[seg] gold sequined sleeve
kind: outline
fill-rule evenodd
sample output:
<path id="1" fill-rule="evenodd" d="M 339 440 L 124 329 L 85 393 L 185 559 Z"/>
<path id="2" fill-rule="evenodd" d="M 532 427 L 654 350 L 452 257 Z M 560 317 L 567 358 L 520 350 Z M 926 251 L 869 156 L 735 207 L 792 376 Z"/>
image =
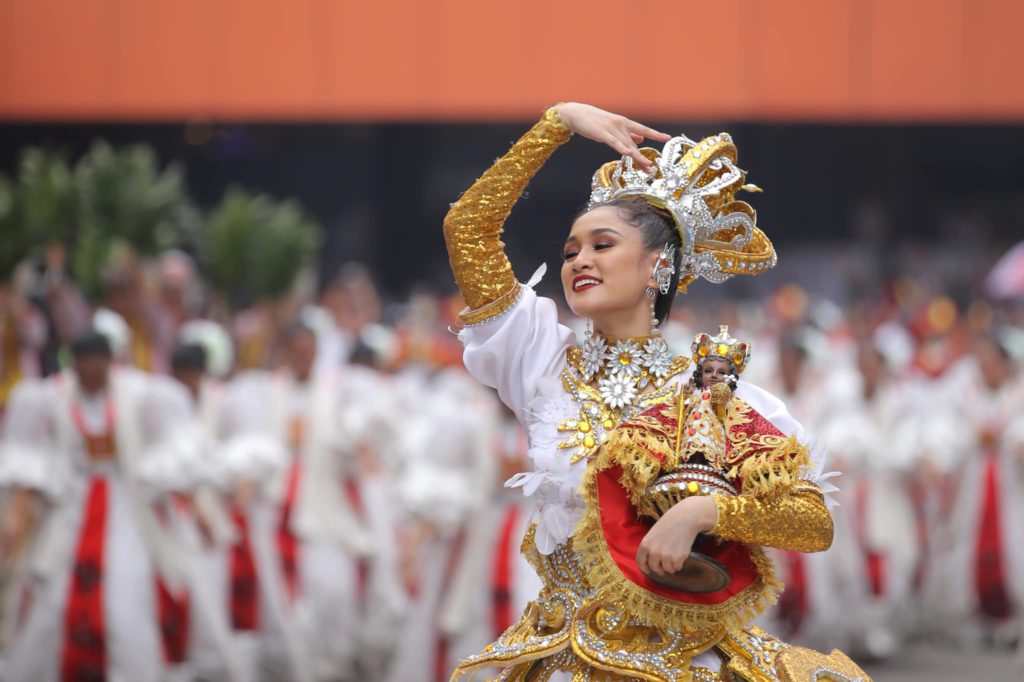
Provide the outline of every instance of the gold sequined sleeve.
<path id="1" fill-rule="evenodd" d="M 740 541 L 749 544 L 803 552 L 824 551 L 831 546 L 833 535 L 833 520 L 819 489 L 811 483 L 799 485 L 791 492 L 770 500 L 756 497 L 715 495 L 714 499 L 718 510 L 718 521 L 710 533 L 723 539 Z"/>
<path id="2" fill-rule="evenodd" d="M 514 275 L 500 238 L 505 220 L 530 180 L 558 147 L 569 139 L 571 133 L 554 107 L 501 158 L 452 206 L 444 221 L 444 234 L 450 262 L 458 286 L 469 307 L 459 316 L 464 324 L 477 324 L 503 313 L 516 302 L 521 287 Z"/>

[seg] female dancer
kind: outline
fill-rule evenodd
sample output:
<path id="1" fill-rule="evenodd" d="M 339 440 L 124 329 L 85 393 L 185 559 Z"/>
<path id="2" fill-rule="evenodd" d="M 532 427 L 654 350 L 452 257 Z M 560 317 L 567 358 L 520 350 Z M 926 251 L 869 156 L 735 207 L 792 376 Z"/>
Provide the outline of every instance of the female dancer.
<path id="1" fill-rule="evenodd" d="M 750 441 L 769 431 L 777 446 L 800 451 L 804 480 L 764 499 L 753 496 L 692 495 L 637 533 L 636 514 L 622 514 L 618 528 L 604 524 L 605 504 L 595 504 L 600 462 L 610 472 L 602 446 L 612 443 L 625 420 L 639 444 L 668 443 L 654 432 L 669 428 L 660 415 L 671 411 L 688 376 L 689 358 L 672 356 L 656 327 L 666 319 L 675 294 L 699 276 L 717 283 L 734 274 L 756 274 L 775 265 L 774 247 L 755 224 L 754 209 L 733 197 L 745 184 L 730 136 L 723 134 L 696 143 L 684 137 L 673 137 L 589 105 L 572 103 L 555 106 L 461 197 L 445 219 L 445 235 L 452 268 L 469 308 L 462 313 L 465 364 L 476 379 L 494 388 L 527 429 L 534 471 L 514 476 L 507 485 L 521 488 L 539 504 L 535 521 L 522 546 L 545 586 L 520 620 L 484 651 L 463 661 L 454 675 L 499 666 L 506 680 L 683 680 L 868 679 L 839 652 L 826 656 L 784 644 L 746 623 L 773 597 L 770 567 L 742 548 L 726 566 L 733 574 L 729 587 L 714 593 L 690 595 L 661 588 L 656 582 L 681 569 L 699 532 L 751 546 L 771 545 L 806 551 L 825 550 L 831 541 L 831 519 L 816 481 L 821 463 L 794 439 L 800 428 L 774 396 L 741 381 L 735 395 L 749 408 Z M 532 292 L 539 275 L 524 286 L 515 279 L 500 240 L 503 223 L 531 177 L 573 132 L 606 144 L 625 156 L 596 173 L 589 208 L 574 221 L 564 248 L 561 280 L 569 308 L 593 325 L 580 349 L 571 331 L 558 323 L 555 303 Z M 667 143 L 661 153 L 636 147 L 645 138 Z"/>

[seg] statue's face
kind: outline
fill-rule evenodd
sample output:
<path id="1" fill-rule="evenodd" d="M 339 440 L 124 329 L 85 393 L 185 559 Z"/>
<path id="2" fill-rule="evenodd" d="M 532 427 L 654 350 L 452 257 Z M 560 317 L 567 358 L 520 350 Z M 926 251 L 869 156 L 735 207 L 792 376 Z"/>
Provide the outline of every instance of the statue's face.
<path id="1" fill-rule="evenodd" d="M 645 312 L 648 305 L 645 292 L 652 283 L 651 274 L 658 257 L 658 253 L 646 253 L 640 231 L 621 217 L 618 211 L 611 207 L 601 207 L 588 212 L 577 219 L 573 225 L 563 251 L 561 279 L 566 300 L 570 308 L 576 315 L 593 319 L 597 328 L 601 328 L 601 319 L 631 313 L 641 306 Z"/>
<path id="2" fill-rule="evenodd" d="M 731 365 L 727 360 L 716 358 L 710 358 L 702 361 L 700 374 L 702 381 L 702 387 L 707 388 L 715 384 L 724 382 L 729 378 L 732 373 Z"/>

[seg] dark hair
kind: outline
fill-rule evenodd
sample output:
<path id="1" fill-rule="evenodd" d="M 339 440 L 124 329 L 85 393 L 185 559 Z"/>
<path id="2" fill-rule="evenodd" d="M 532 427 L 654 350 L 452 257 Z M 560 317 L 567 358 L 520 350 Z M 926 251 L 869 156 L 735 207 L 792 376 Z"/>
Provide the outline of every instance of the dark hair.
<path id="1" fill-rule="evenodd" d="M 70 342 L 70 350 L 72 357 L 79 358 L 94 356 L 104 357 L 108 359 L 112 358 L 112 351 L 110 343 L 106 336 L 93 329 L 88 329 L 77 336 Z"/>
<path id="2" fill-rule="evenodd" d="M 196 370 L 205 372 L 207 368 L 207 355 L 205 349 L 201 345 L 192 343 L 178 346 L 174 351 L 171 358 L 171 367 L 173 371 L 179 371 Z"/>
<path id="3" fill-rule="evenodd" d="M 621 218 L 641 232 L 644 249 L 648 253 L 661 250 L 668 243 L 675 247 L 674 265 L 675 269 L 671 282 L 668 294 L 658 292 L 655 302 L 655 316 L 661 324 L 667 319 L 676 294 L 681 272 L 681 236 L 672 216 L 668 210 L 658 207 L 639 197 L 632 197 L 613 200 L 591 208 L 585 208 L 576 215 L 577 219 L 595 208 L 607 207 L 614 208 L 619 214 Z"/>
<path id="4" fill-rule="evenodd" d="M 300 318 L 294 320 L 284 328 L 282 336 L 284 342 L 290 342 L 299 336 L 303 336 L 307 335 L 317 339 L 316 330 L 307 322 Z"/>

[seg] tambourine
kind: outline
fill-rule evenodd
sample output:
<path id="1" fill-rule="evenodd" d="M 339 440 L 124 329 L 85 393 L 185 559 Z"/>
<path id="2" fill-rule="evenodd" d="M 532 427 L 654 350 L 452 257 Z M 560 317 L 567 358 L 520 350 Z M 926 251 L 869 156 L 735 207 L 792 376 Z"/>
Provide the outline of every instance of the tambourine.
<path id="1" fill-rule="evenodd" d="M 711 593 L 720 591 L 729 585 L 731 578 L 728 570 L 721 563 L 710 557 L 698 552 L 691 552 L 683 566 L 678 572 L 662 575 L 651 572 L 643 571 L 646 576 L 653 581 L 676 590 L 693 593 Z"/>
<path id="2" fill-rule="evenodd" d="M 679 468 L 658 478 L 648 490 L 646 495 L 655 514 L 659 517 L 684 498 L 693 495 L 712 495 L 717 494 L 736 495 L 737 491 L 731 482 L 716 469 L 701 459 L 681 464 Z M 644 571 L 645 575 L 653 581 L 665 586 L 682 591 L 694 593 L 711 593 L 720 591 L 729 585 L 731 578 L 729 571 L 723 564 L 711 557 L 698 551 L 692 551 L 679 572 L 665 575 Z M 696 545 L 700 544 L 704 536 L 698 535 Z"/>

